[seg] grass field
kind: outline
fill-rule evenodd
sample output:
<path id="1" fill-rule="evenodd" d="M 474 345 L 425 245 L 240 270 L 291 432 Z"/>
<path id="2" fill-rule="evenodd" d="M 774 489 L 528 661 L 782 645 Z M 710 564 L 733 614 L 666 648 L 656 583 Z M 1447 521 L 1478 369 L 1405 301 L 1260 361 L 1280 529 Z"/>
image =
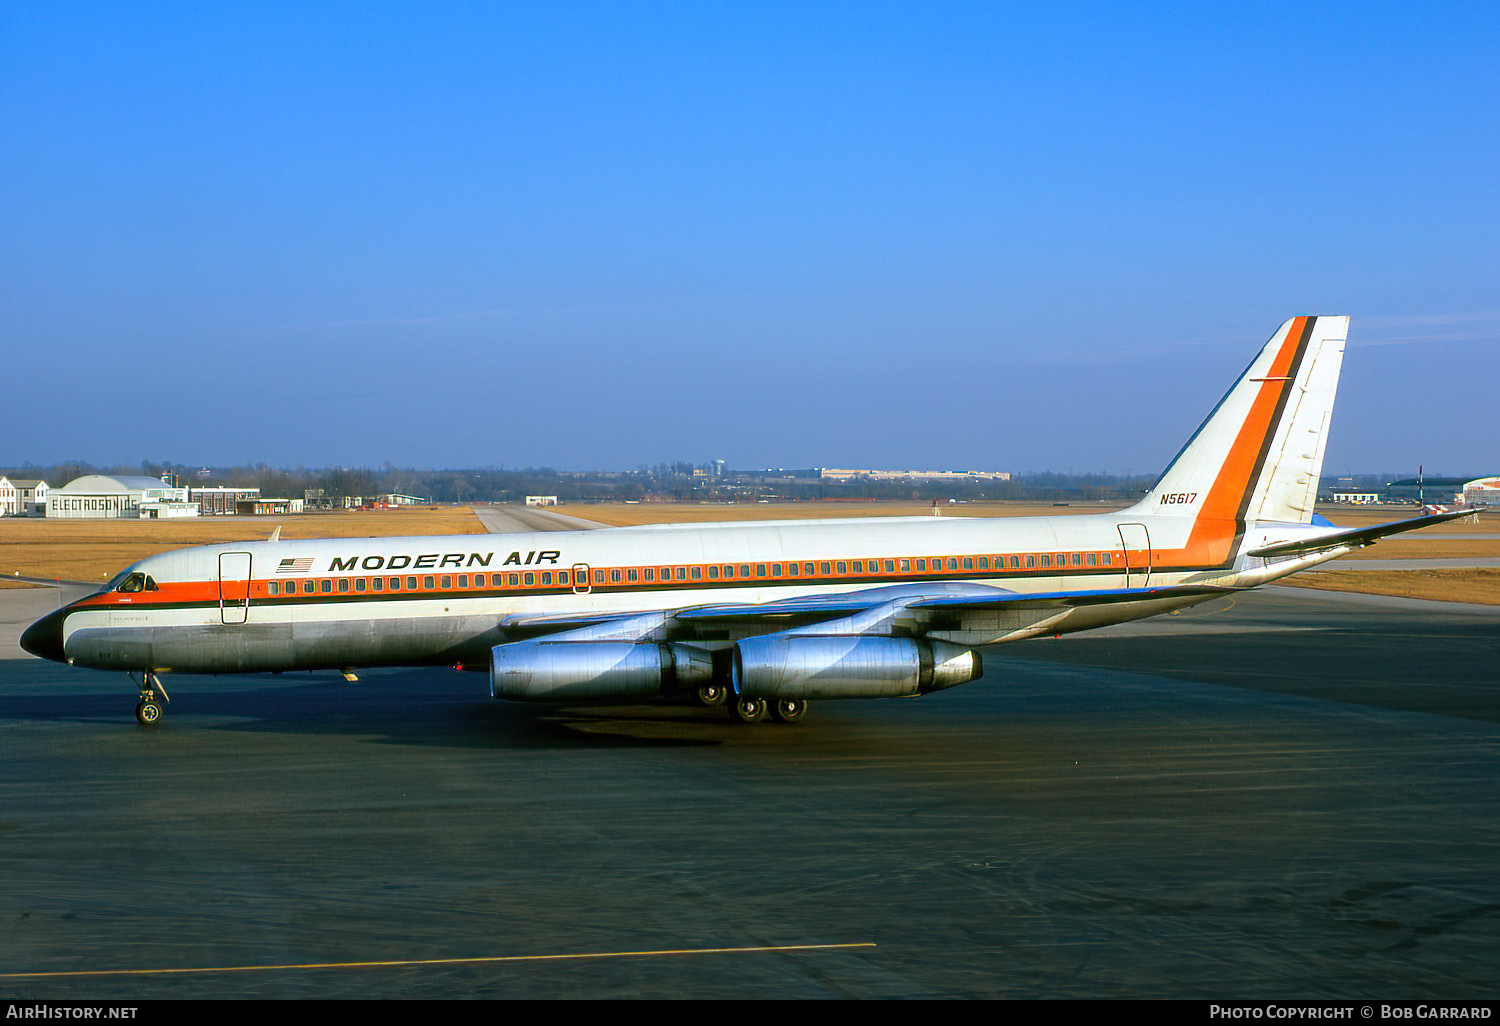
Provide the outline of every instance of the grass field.
<path id="1" fill-rule="evenodd" d="M 1297 587 L 1434 600 L 1491 604 L 1500 604 L 1500 568 L 1382 571 L 1357 571 L 1345 570 L 1315 571 L 1292 576 L 1281 583 Z"/>
<path id="2" fill-rule="evenodd" d="M 934 515 L 931 503 L 897 502 L 808 501 L 773 503 L 604 503 L 559 507 L 559 512 L 615 526 L 630 526 L 655 523 L 703 523 L 719 521 L 745 521 L 916 516 L 928 517 Z M 1058 505 L 1046 503 L 973 502 L 939 506 L 940 515 L 952 517 L 995 517 L 1073 515 L 1112 511 L 1119 508 L 1119 504 L 1080 504 Z"/>
<path id="3" fill-rule="evenodd" d="M 418 507 L 409 509 L 313 513 L 282 517 L 210 517 L 167 520 L 0 519 L 0 576 L 22 576 L 90 582 L 106 580 L 119 570 L 147 556 L 184 547 L 225 542 L 266 540 L 279 524 L 284 539 L 485 533 L 470 507 Z"/>

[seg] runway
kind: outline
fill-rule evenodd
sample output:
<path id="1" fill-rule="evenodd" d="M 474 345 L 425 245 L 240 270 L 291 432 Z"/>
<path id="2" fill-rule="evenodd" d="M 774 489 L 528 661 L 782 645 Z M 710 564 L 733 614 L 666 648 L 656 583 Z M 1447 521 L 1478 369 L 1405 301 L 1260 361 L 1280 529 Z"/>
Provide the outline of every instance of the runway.
<path id="1" fill-rule="evenodd" d="M 1271 588 L 1182 614 L 1075 637 L 988 649 L 982 681 L 917 701 L 817 703 L 802 726 L 735 727 L 712 711 L 649 708 L 546 710 L 490 701 L 482 674 L 374 670 L 355 686 L 330 675 L 171 678 L 172 705 L 159 728 L 139 728 L 124 678 L 25 658 L 12 648 L 19 621 L 57 601 L 42 589 L 0 592 L 0 923 L 0 986 L 11 998 L 302 997 L 863 997 L 1492 998 L 1500 972 L 1500 684 L 1500 609 Z M 580 955 L 569 961 L 459 961 Z M 124 975 L 17 976 L 112 970 Z"/>
<path id="2" fill-rule="evenodd" d="M 611 526 L 535 507 L 497 506 L 476 506 L 474 512 L 489 533 L 508 533 L 542 531 L 563 531 L 596 529 Z"/>

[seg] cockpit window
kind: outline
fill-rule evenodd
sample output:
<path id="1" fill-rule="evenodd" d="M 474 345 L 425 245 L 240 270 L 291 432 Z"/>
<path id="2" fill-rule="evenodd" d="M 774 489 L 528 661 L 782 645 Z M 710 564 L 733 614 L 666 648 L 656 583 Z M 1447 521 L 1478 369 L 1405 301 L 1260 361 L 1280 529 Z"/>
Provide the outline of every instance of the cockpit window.
<path id="1" fill-rule="evenodd" d="M 146 590 L 147 577 L 144 573 L 136 572 L 127 575 L 116 588 L 117 591 L 125 593 L 137 593 Z"/>
<path id="2" fill-rule="evenodd" d="M 158 586 L 153 577 L 146 575 L 144 585 L 144 590 L 150 592 L 158 591 L 159 590 Z"/>

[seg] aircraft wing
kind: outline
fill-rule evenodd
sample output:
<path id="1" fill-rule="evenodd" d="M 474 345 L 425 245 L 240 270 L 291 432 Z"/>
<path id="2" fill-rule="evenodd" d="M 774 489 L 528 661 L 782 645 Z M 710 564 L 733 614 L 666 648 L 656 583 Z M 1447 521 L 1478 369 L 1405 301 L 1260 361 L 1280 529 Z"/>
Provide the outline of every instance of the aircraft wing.
<path id="1" fill-rule="evenodd" d="M 495 697 L 527 701 L 592 701 L 654 697 L 700 689 L 699 700 L 724 701 L 726 681 L 740 703 L 751 703 L 741 714 L 765 716 L 763 701 L 914 696 L 972 681 L 982 674 L 981 655 L 968 645 L 1037 636 L 1057 630 L 1083 606 L 1125 602 L 1145 604 L 1135 615 L 1147 615 L 1234 589 L 1200 586 L 1147 587 L 1030 595 L 979 584 L 949 584 L 901 585 L 759 603 L 726 603 L 598 617 L 509 618 L 502 626 L 513 640 L 491 648 L 491 691 Z"/>
<path id="2" fill-rule="evenodd" d="M 659 611 L 506 618 L 500 625 L 505 633 L 516 638 L 543 636 L 555 641 L 657 641 L 691 639 L 726 627 L 743 636 L 774 633 L 806 635 L 883 635 L 961 629 L 965 617 L 991 618 L 1003 611 L 1017 627 L 1029 620 L 1040 621 L 1071 609 L 1117 603 L 1199 598 L 1235 591 L 1221 586 L 1191 585 L 1106 589 L 1078 592 L 1022 593 L 988 585 L 956 584 L 902 585 L 864 589 L 841 594 L 807 596 L 762 603 L 722 603 Z"/>
<path id="3" fill-rule="evenodd" d="M 1396 521 L 1367 528 L 1353 529 L 1309 539 L 1282 543 L 1251 550 L 1248 554 L 1252 556 L 1265 557 L 1298 555 L 1340 547 L 1363 547 L 1373 544 L 1381 538 L 1422 528 L 1466 516 L 1474 516 L 1474 510 L 1455 510 Z"/>

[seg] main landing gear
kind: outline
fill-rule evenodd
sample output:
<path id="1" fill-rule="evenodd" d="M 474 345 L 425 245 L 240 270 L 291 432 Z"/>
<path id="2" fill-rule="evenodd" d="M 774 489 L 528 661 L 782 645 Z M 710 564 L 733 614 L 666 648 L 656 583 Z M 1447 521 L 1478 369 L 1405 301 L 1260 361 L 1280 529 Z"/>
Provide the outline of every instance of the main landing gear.
<path id="1" fill-rule="evenodd" d="M 727 702 L 732 720 L 738 723 L 753 724 L 764 722 L 769 717 L 778 722 L 790 724 L 798 722 L 803 719 L 807 711 L 807 703 L 806 699 L 784 698 L 773 700 L 757 697 L 735 696 Z"/>
<path id="2" fill-rule="evenodd" d="M 154 673 L 148 671 L 143 674 L 138 686 L 140 692 L 138 702 L 135 708 L 135 715 L 138 722 L 144 725 L 153 725 L 159 721 L 164 711 L 164 703 L 169 703 L 170 699 L 158 676 Z M 131 674 L 131 680 L 135 682 L 135 676 Z M 159 691 L 160 701 L 156 698 Z"/>
<path id="3" fill-rule="evenodd" d="M 716 681 L 700 686 L 694 696 L 698 705 L 709 707 L 725 706 L 731 718 L 735 723 L 754 724 L 764 722 L 768 717 L 782 723 L 795 723 L 803 719 L 807 710 L 807 700 L 794 698 L 769 699 L 734 695 L 726 684 Z"/>

